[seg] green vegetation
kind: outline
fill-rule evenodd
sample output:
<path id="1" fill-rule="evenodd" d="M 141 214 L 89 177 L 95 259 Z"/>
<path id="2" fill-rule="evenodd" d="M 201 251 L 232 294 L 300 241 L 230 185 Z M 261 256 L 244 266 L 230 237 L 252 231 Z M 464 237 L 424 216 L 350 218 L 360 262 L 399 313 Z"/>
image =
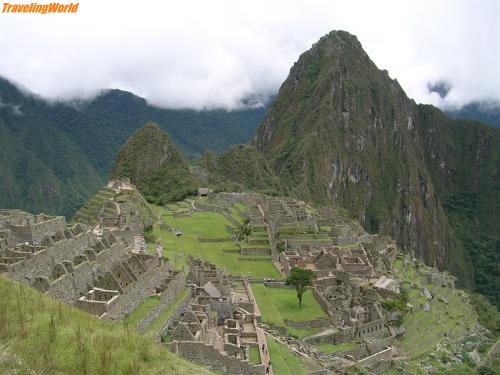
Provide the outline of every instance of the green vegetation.
<path id="1" fill-rule="evenodd" d="M 406 290 L 402 290 L 400 295 L 399 298 L 394 299 L 390 299 L 382 301 L 381 304 L 384 308 L 390 311 L 398 310 L 399 311 L 403 313 L 405 313 L 407 310 L 408 294 Z"/>
<path id="2" fill-rule="evenodd" d="M 457 339 L 466 335 L 468 327 L 478 318 L 473 306 L 465 302 L 464 292 L 436 285 L 427 285 L 424 277 L 419 276 L 417 270 L 411 266 L 405 267 L 399 261 L 395 268 L 403 282 L 402 287 L 408 290 L 408 301 L 415 308 L 403 317 L 403 323 L 406 329 L 405 333 L 402 337 L 399 345 L 405 354 L 414 359 L 423 354 L 431 351 L 446 337 Z M 431 301 L 427 301 L 426 297 L 421 294 L 421 290 L 424 286 L 428 288 L 434 297 Z M 423 311 L 419 306 L 428 302 L 431 308 L 429 312 Z M 419 288 L 411 288 L 410 283 L 422 286 Z M 439 297 L 444 298 L 448 303 L 438 301 Z"/>
<path id="3" fill-rule="evenodd" d="M 98 223 L 98 215 L 104 203 L 111 198 L 115 198 L 116 194 L 114 190 L 106 187 L 104 187 L 95 194 L 92 198 L 88 200 L 82 208 L 78 210 L 73 219 L 73 221 L 87 223 L 92 225 Z"/>
<path id="4" fill-rule="evenodd" d="M 285 320 L 297 322 L 317 319 L 328 317 L 311 293 L 303 295 L 303 307 L 298 307 L 296 300 L 296 293 L 294 289 L 282 288 L 267 288 L 264 284 L 254 283 L 252 289 L 260 309 L 263 322 L 287 329 L 288 333 L 295 336 L 304 337 L 318 332 L 318 329 L 296 329 L 286 325 Z"/>
<path id="5" fill-rule="evenodd" d="M 271 257 L 266 255 L 248 256 L 242 256 L 237 246 L 230 241 L 210 242 L 202 242 L 197 240 L 201 238 L 231 238 L 228 230 L 229 222 L 222 214 L 209 212 L 195 212 L 190 216 L 176 217 L 163 208 L 157 208 L 162 214 L 162 220 L 170 227 L 182 231 L 183 235 L 178 237 L 169 231 L 156 229 L 155 230 L 163 244 L 165 256 L 171 259 L 185 259 L 188 253 L 193 256 L 208 260 L 220 267 L 235 275 L 243 275 L 260 278 L 266 277 L 275 278 L 280 278 L 280 274 L 271 262 Z M 250 246 L 245 243 L 241 246 Z"/>
<path id="6" fill-rule="evenodd" d="M 237 245 L 240 249 L 241 251 L 241 242 L 247 238 L 251 233 L 251 229 L 249 225 L 250 220 L 247 217 L 240 225 L 238 228 L 236 233 Z"/>
<path id="7" fill-rule="evenodd" d="M 277 375 L 306 375 L 307 373 L 301 364 L 300 360 L 292 353 L 289 350 L 286 346 L 276 341 L 272 337 L 266 336 L 267 343 L 272 363 L 273 373 Z"/>
<path id="8" fill-rule="evenodd" d="M 124 319 L 124 324 L 133 327 L 137 326 L 153 309 L 155 307 L 159 304 L 160 298 L 156 296 L 150 296 L 145 299 L 135 310 Z"/>
<path id="9" fill-rule="evenodd" d="M 215 185 L 217 190 L 232 191 L 239 192 L 245 190 L 250 190 L 272 195 L 285 195 L 286 192 L 278 177 L 274 173 L 265 159 L 256 149 L 253 145 L 238 145 L 230 148 L 223 153 L 218 157 L 211 153 L 206 153 L 200 161 L 200 165 L 209 173 L 209 182 Z"/>
<path id="10" fill-rule="evenodd" d="M 258 346 L 250 346 L 249 350 L 250 354 L 250 363 L 255 364 L 261 364 L 261 359 L 259 350 Z"/>
<path id="11" fill-rule="evenodd" d="M 480 324 L 490 330 L 496 337 L 500 337 L 500 315 L 498 310 L 496 306 L 492 305 L 487 298 L 480 294 L 475 293 L 471 295 L 472 304 L 475 308 L 478 314 Z"/>
<path id="12" fill-rule="evenodd" d="M 415 104 L 400 88 L 395 93 L 393 80 L 369 59 L 355 36 L 343 31 L 333 31 L 322 38 L 296 62 L 258 130 L 253 142 L 292 196 L 319 204 L 334 203 L 347 209 L 354 217 L 363 218 L 363 226 L 370 232 L 393 230 L 390 234 L 406 248 L 414 250 L 429 264 L 438 264 L 458 276 L 460 285 L 486 295 L 493 304 L 500 306 L 499 278 L 496 268 L 500 252 L 500 188 L 498 182 L 500 159 L 500 130 L 472 121 L 447 119 L 436 107 Z M 371 139 L 365 135 L 368 124 L 377 130 Z M 395 138 L 412 140 L 406 143 L 394 142 Z M 401 199 L 402 190 L 411 192 Z M 438 232 L 438 237 L 425 235 Z M 394 221 L 402 224 L 393 227 Z"/>
<path id="13" fill-rule="evenodd" d="M 0 173 L 0 207 L 13 207 L 32 212 L 45 212 L 49 214 L 64 214 L 70 217 L 106 182 L 119 149 L 133 132 L 149 121 L 157 122 L 187 157 L 193 160 L 209 149 L 219 153 L 232 145 L 250 141 L 267 108 L 260 108 L 228 111 L 222 110 L 181 110 L 163 109 L 150 105 L 143 99 L 125 91 L 109 90 L 76 108 L 72 103 L 50 103 L 31 95 L 26 95 L 7 81 L 0 78 L 0 90 L 4 105 L 0 110 L 0 158 L 2 162 Z"/>
<path id="14" fill-rule="evenodd" d="M 196 366 L 176 356 L 152 342 L 151 338 L 136 334 L 132 328 L 97 320 L 90 315 L 56 301 L 30 288 L 0 276 L 0 293 L 2 300 L 0 307 L 0 347 L 12 352 L 22 362 L 21 366 L 42 374 L 101 374 L 105 375 L 138 374 L 209 374 L 207 370 Z"/>
<path id="15" fill-rule="evenodd" d="M 153 226 L 151 225 L 144 227 L 144 231 L 143 233 L 145 242 L 148 244 L 154 244 L 156 241 L 156 236 L 153 230 Z"/>
<path id="16" fill-rule="evenodd" d="M 181 200 L 196 193 L 197 186 L 199 185 L 191 174 L 187 163 L 166 134 L 156 123 L 148 123 L 142 128 L 138 130 L 131 136 L 120 150 L 112 170 L 111 179 L 118 179 L 128 177 L 134 185 L 138 187 L 148 202 L 162 205 Z"/>
<path id="17" fill-rule="evenodd" d="M 290 275 L 286 278 L 286 285 L 290 285 L 294 287 L 297 293 L 297 297 L 299 301 L 299 307 L 302 308 L 302 301 L 303 295 L 307 289 L 305 288 L 312 286 L 312 283 L 315 276 L 312 270 L 295 267 L 291 269 Z"/>
<path id="18" fill-rule="evenodd" d="M 499 209 L 492 210 L 500 194 L 500 190 L 497 186 L 493 189 L 483 184 L 475 193 L 468 190 L 467 186 L 455 187 L 458 191 L 448 196 L 444 206 L 457 237 L 460 239 L 474 269 L 475 290 L 485 295 L 498 309 L 500 305 L 500 291 L 498 287 L 500 283 L 500 277 L 496 266 L 500 263 L 500 226 L 495 225 L 496 220 L 494 218 Z M 499 201 L 496 206 L 500 206 Z"/>

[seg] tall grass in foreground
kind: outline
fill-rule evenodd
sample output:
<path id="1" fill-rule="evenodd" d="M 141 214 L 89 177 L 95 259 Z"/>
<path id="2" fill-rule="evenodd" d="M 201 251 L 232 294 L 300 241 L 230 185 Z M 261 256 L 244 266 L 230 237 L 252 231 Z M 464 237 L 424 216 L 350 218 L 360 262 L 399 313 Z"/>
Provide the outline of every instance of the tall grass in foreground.
<path id="1" fill-rule="evenodd" d="M 209 374 L 207 370 L 196 366 L 176 356 L 152 342 L 151 338 L 144 337 L 134 332 L 132 327 L 97 320 L 89 315 L 50 298 L 28 287 L 8 279 L 0 275 L 0 350 L 15 354 L 22 364 L 40 374 L 79 374 L 83 375 L 98 374 L 103 375 L 122 374 L 126 375 L 147 374 Z"/>

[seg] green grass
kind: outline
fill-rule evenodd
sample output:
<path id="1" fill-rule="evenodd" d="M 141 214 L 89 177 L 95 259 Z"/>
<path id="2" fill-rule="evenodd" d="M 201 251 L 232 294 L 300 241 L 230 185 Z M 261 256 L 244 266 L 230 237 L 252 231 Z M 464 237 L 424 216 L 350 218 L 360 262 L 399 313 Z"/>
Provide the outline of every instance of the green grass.
<path id="1" fill-rule="evenodd" d="M 199 242 L 197 238 L 214 238 L 231 237 L 226 227 L 230 224 L 227 219 L 219 213 L 205 212 L 195 212 L 189 217 L 176 217 L 165 215 L 165 210 L 160 208 L 163 220 L 167 222 L 171 227 L 179 229 L 184 233 L 181 237 L 177 237 L 168 231 L 161 231 L 156 227 L 155 232 L 162 241 L 164 249 L 164 253 L 178 268 L 186 265 L 186 259 L 188 253 L 195 257 L 206 259 L 234 275 L 244 275 L 250 277 L 262 278 L 266 277 L 275 278 L 280 278 L 281 276 L 267 256 L 258 261 L 246 260 L 237 252 L 238 248 L 231 241 L 221 242 Z M 269 247 L 260 245 L 243 244 L 247 247 Z M 252 259 L 257 257 L 251 255 Z M 224 252 L 228 250 L 234 252 Z"/>
<path id="2" fill-rule="evenodd" d="M 152 342 L 151 338 L 137 334 L 133 328 L 126 328 L 121 324 L 100 321 L 88 314 L 54 300 L 30 288 L 0 276 L 0 294 L 2 298 L 0 305 L 0 343 L 11 353 L 15 353 L 25 366 L 40 374 L 138 374 L 208 374 L 209 372 L 178 357 Z"/>
<path id="3" fill-rule="evenodd" d="M 328 353 L 332 353 L 349 350 L 353 349 L 356 347 L 356 343 L 347 342 L 346 343 L 334 344 L 326 343 L 314 345 L 316 347 L 322 351 Z"/>
<path id="4" fill-rule="evenodd" d="M 250 346 L 249 350 L 250 354 L 250 359 L 249 357 L 250 363 L 258 365 L 259 364 L 261 364 L 261 359 L 259 349 L 257 346 Z"/>
<path id="5" fill-rule="evenodd" d="M 405 282 L 403 286 L 410 289 L 409 282 L 418 283 L 423 287 L 429 288 L 434 297 L 430 302 L 431 310 L 427 313 L 418 307 L 427 301 L 418 288 L 411 288 L 408 292 L 409 301 L 414 307 L 414 311 L 406 314 L 403 321 L 406 329 L 405 334 L 399 342 L 399 347 L 411 358 L 415 359 L 424 354 L 434 350 L 438 343 L 443 340 L 445 334 L 455 339 L 462 337 L 467 334 L 467 327 L 477 320 L 477 315 L 472 305 L 465 303 L 460 295 L 462 291 L 446 288 L 436 285 L 427 284 L 425 279 L 412 267 L 404 267 L 399 261 L 395 266 L 397 273 Z M 438 297 L 447 298 L 448 304 L 438 301 Z"/>
<path id="6" fill-rule="evenodd" d="M 231 209 L 231 216 L 238 221 L 238 222 L 243 223 L 245 219 L 238 211 L 234 205 Z"/>
<path id="7" fill-rule="evenodd" d="M 290 352 L 288 348 L 284 345 L 267 336 L 266 338 L 272 365 L 274 375 L 306 375 L 307 373 L 300 361 L 294 354 Z"/>
<path id="8" fill-rule="evenodd" d="M 150 296 L 145 299 L 135 310 L 124 319 L 124 323 L 133 326 L 137 326 L 160 302 L 160 298 L 156 296 Z"/>
<path id="9" fill-rule="evenodd" d="M 188 296 L 190 292 L 190 288 L 186 287 L 162 313 L 149 324 L 145 331 L 146 334 L 153 334 L 157 332 L 162 326 L 165 322 L 174 312 L 184 299 Z"/>
<path id="10" fill-rule="evenodd" d="M 277 326 L 287 328 L 289 334 L 304 337 L 319 332 L 319 329 L 296 329 L 289 327 L 285 324 L 285 319 L 297 322 L 310 320 L 327 317 L 325 312 L 314 298 L 311 291 L 307 291 L 303 296 L 302 308 L 299 307 L 295 289 L 277 288 L 268 288 L 263 284 L 253 283 L 252 289 L 260 309 L 262 316 L 262 320 L 267 323 L 271 323 Z"/>

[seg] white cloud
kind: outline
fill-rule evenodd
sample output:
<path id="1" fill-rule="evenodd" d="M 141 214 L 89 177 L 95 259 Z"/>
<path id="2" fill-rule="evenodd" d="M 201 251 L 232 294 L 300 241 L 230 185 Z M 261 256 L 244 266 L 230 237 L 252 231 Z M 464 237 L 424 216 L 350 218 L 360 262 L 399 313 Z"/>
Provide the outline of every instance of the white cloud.
<path id="1" fill-rule="evenodd" d="M 344 29 L 356 35 L 379 68 L 387 69 L 393 78 L 397 78 L 409 95 L 418 101 L 444 105 L 459 105 L 470 101 L 490 98 L 500 100 L 500 70 L 499 25 L 496 18 L 500 11 L 500 3 L 493 1 L 444 0 L 440 1 L 340 1 L 256 0 L 252 1 L 206 0 L 177 2 L 162 0 L 81 0 L 78 14 L 58 15 L 0 14 L 0 75 L 10 78 L 46 97 L 61 98 L 90 95 L 100 88 L 121 88 L 145 97 L 154 104 L 166 107 L 216 107 L 235 108 L 246 97 L 273 93 L 278 89 L 296 58 L 321 36 L 334 29 Z M 445 79 L 453 88 L 445 100 L 427 92 L 427 83 Z"/>

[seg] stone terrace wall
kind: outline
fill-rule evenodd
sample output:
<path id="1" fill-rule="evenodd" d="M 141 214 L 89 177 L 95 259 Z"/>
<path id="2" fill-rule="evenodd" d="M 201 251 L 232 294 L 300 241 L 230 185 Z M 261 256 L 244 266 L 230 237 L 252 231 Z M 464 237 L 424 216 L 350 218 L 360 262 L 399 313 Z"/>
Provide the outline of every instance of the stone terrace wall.
<path id="1" fill-rule="evenodd" d="M 269 248 L 242 248 L 241 251 L 241 255 L 271 255 L 271 249 Z"/>
<path id="2" fill-rule="evenodd" d="M 167 308 L 169 307 L 172 302 L 183 290 L 185 286 L 186 282 L 186 274 L 183 272 L 179 272 L 168 284 L 165 290 L 161 293 L 160 298 L 160 302 L 138 325 L 138 329 L 142 331 Z"/>
<path id="3" fill-rule="evenodd" d="M 41 240 L 47 233 L 56 232 L 60 230 L 63 231 L 66 229 L 66 222 L 65 218 L 61 216 L 62 217 L 54 217 L 42 222 L 38 223 L 31 222 L 30 224 L 22 225 L 9 225 L 7 226 L 12 232 L 15 237 L 21 242 L 26 241 L 37 240 Z"/>
<path id="4" fill-rule="evenodd" d="M 169 267 L 168 263 L 164 262 L 159 268 L 155 267 L 145 272 L 144 274 L 140 275 L 138 280 L 130 285 L 130 287 L 126 288 L 117 301 L 108 312 L 106 315 L 106 319 L 115 320 L 121 319 L 132 312 L 144 299 L 150 295 L 155 293 L 155 287 L 161 284 L 161 282 L 168 275 Z"/>
<path id="5" fill-rule="evenodd" d="M 96 260 L 83 262 L 78 265 L 74 266 L 72 271 L 63 275 L 59 278 L 51 282 L 49 287 L 48 294 L 63 301 L 68 304 L 74 304 L 79 297 L 87 292 L 90 285 L 95 285 L 99 275 L 103 275 L 107 272 L 110 272 L 115 264 L 123 260 L 129 249 L 124 242 L 119 241 L 112 244 L 110 248 L 103 250 L 96 255 Z"/>
<path id="6" fill-rule="evenodd" d="M 332 324 L 331 319 L 327 318 L 322 318 L 318 319 L 303 321 L 299 321 L 297 322 L 285 319 L 285 324 L 292 327 L 297 329 L 310 328 L 327 328 L 331 326 L 332 326 Z"/>
<path id="7" fill-rule="evenodd" d="M 176 341 L 170 344 L 171 351 L 191 361 L 208 367 L 213 370 L 222 372 L 226 374 L 239 375 L 265 375 L 266 373 L 264 365 L 252 365 L 247 360 L 243 360 L 223 354 L 213 347 L 203 343 L 191 341 L 177 342 Z"/>
<path id="8" fill-rule="evenodd" d="M 361 365 L 366 367 L 374 365 L 382 361 L 391 360 L 393 355 L 392 348 L 387 348 L 368 357 L 361 359 L 358 363 Z"/>
<path id="9" fill-rule="evenodd" d="M 66 221 L 64 217 L 55 217 L 40 223 L 31 224 L 31 231 L 33 239 L 38 240 L 42 238 L 46 233 L 55 232 L 59 230 L 64 231 L 66 228 Z"/>
<path id="10" fill-rule="evenodd" d="M 324 296 L 315 289 L 317 288 L 313 288 L 313 295 L 316 300 L 327 314 L 331 317 L 332 317 L 332 312 L 330 311 L 330 307 L 328 302 Z"/>
<path id="11" fill-rule="evenodd" d="M 189 293 L 186 298 L 182 301 L 176 309 L 171 315 L 163 324 L 161 328 L 155 333 L 155 337 L 157 341 L 159 341 L 161 336 L 162 335 L 166 332 L 167 332 L 170 327 L 174 322 L 179 321 L 182 313 L 192 302 L 194 298 L 193 297 L 191 293 Z"/>
<path id="12" fill-rule="evenodd" d="M 74 257 L 83 253 L 85 248 L 86 249 L 96 241 L 93 236 L 85 233 L 81 233 L 70 239 L 64 239 L 57 242 L 52 246 L 37 252 L 33 254 L 31 258 L 24 260 L 22 263 L 14 265 L 9 269 L 9 276 L 17 281 L 24 282 L 28 280 L 32 283 L 35 276 L 51 278 L 54 267 L 59 263 L 66 261 L 72 261 Z"/>
<path id="13" fill-rule="evenodd" d="M 67 273 L 50 283 L 48 294 L 53 297 L 59 299 L 68 304 L 74 304 L 81 295 L 87 292 L 89 285 L 93 285 L 94 281 L 94 274 L 92 268 L 93 262 L 84 262 L 74 268 L 73 273 Z"/>

